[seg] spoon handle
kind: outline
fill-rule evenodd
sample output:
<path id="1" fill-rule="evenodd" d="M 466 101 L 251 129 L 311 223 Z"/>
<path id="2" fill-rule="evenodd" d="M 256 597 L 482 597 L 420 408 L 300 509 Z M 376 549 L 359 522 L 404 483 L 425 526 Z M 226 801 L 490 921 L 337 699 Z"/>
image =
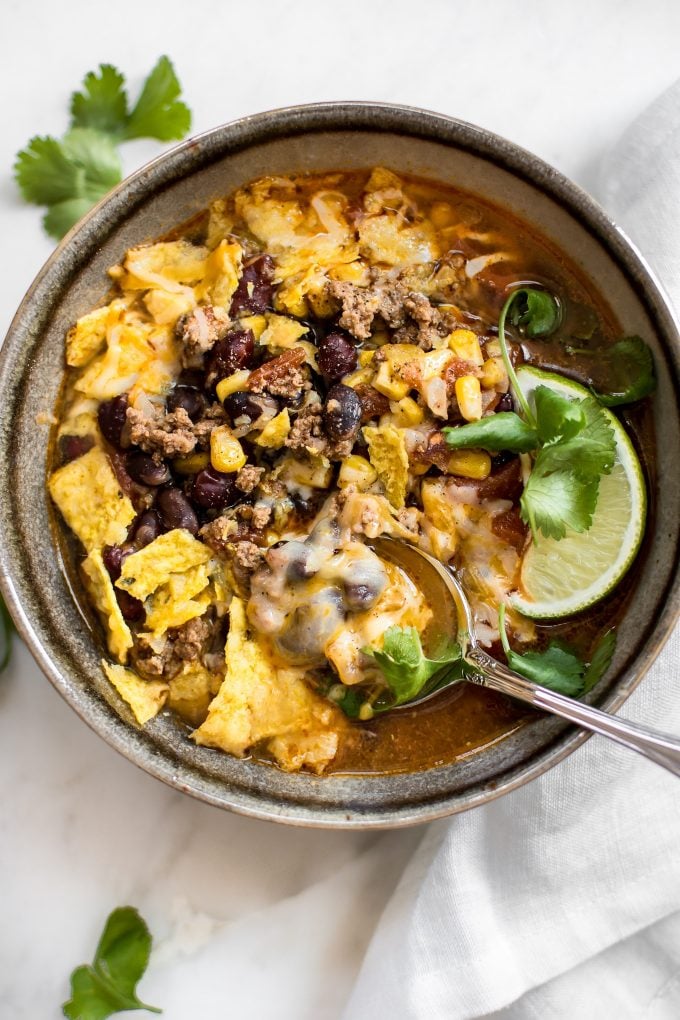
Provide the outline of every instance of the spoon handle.
<path id="1" fill-rule="evenodd" d="M 637 752 L 667 769 L 675 775 L 680 776 L 680 740 L 606 713 L 585 703 L 570 698 L 533 683 L 498 662 L 479 648 L 469 649 L 467 660 L 480 672 L 475 676 L 468 675 L 468 679 L 528 703 L 535 707 L 564 718 L 584 728 L 609 738 Z"/>

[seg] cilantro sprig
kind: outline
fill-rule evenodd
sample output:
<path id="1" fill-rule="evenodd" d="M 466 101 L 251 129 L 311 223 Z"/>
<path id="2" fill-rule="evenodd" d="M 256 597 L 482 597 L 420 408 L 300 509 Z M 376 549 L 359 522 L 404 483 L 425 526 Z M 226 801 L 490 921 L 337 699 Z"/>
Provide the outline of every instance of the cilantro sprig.
<path id="1" fill-rule="evenodd" d="M 464 679 L 462 652 L 460 645 L 453 641 L 447 641 L 438 651 L 437 658 L 428 658 L 424 652 L 420 636 L 415 627 L 392 626 L 385 631 L 382 649 L 367 647 L 361 649 L 365 654 L 373 658 L 380 668 L 393 698 L 388 707 L 395 707 L 436 689 L 442 683 L 454 678 Z"/>
<path id="2" fill-rule="evenodd" d="M 148 965 L 152 939 L 146 924 L 135 908 L 127 906 L 116 909 L 109 915 L 97 947 L 92 965 L 83 965 L 76 968 L 71 975 L 71 997 L 63 1006 L 63 1014 L 71 1020 L 103 1020 L 119 1011 L 143 1009 L 153 1013 L 162 1013 L 161 1009 L 145 1004 L 137 997 L 136 988 Z"/>
<path id="3" fill-rule="evenodd" d="M 187 134 L 191 125 L 191 110 L 179 99 L 181 87 L 169 57 L 162 56 L 148 76 L 135 105 L 130 109 L 123 74 L 110 64 L 104 64 L 84 77 L 82 91 L 73 93 L 70 105 L 71 127 L 62 138 L 35 136 L 17 155 L 14 167 L 15 180 L 26 202 L 48 208 L 43 220 L 44 230 L 58 240 L 97 202 L 122 179 L 122 166 L 117 147 L 121 141 L 148 136 L 163 141 L 179 140 Z"/>
<path id="4" fill-rule="evenodd" d="M 499 608 L 499 629 L 501 641 L 509 666 L 515 671 L 533 682 L 570 697 L 578 698 L 592 689 L 605 673 L 611 662 L 616 644 L 616 636 L 613 629 L 605 633 L 593 652 L 590 663 L 586 664 L 573 650 L 561 642 L 552 640 L 544 651 L 514 652 L 510 646 L 505 624 L 505 608 L 502 604 Z"/>

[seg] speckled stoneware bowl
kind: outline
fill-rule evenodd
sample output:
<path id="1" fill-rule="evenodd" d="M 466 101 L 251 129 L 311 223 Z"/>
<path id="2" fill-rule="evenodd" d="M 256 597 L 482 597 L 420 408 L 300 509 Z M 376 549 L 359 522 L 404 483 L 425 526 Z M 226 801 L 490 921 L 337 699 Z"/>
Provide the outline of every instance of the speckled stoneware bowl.
<path id="1" fill-rule="evenodd" d="M 645 562 L 623 623 L 613 669 L 593 697 L 603 708 L 615 712 L 638 683 L 666 639 L 677 616 L 680 599 L 677 560 L 680 513 L 680 442 L 676 393 L 680 387 L 678 330 L 664 296 L 635 250 L 593 202 L 557 172 L 516 146 L 473 126 L 421 110 L 373 104 L 342 103 L 285 109 L 254 116 L 216 129 L 179 146 L 127 179 L 65 238 L 31 287 L 13 323 L 1 354 L 0 506 L 2 589 L 19 628 L 45 674 L 86 723 L 132 762 L 178 789 L 216 805 L 261 818 L 315 826 L 386 827 L 425 821 L 481 804 L 536 777 L 576 749 L 587 737 L 559 720 L 539 715 L 516 733 L 452 765 L 417 773 L 375 777 L 321 777 L 294 774 L 192 745 L 184 727 L 167 712 L 141 730 L 101 673 L 102 641 L 81 615 L 53 540 L 45 480 L 49 430 L 35 419 L 54 408 L 63 368 L 64 333 L 74 320 L 101 301 L 108 289 L 106 271 L 130 246 L 154 239 L 233 188 L 262 174 L 370 167 L 377 164 L 441 180 L 490 198 L 529 222 L 571 256 L 609 300 L 624 330 L 641 334 L 654 348 L 659 381 L 655 404 L 659 442 L 657 488 Z"/>

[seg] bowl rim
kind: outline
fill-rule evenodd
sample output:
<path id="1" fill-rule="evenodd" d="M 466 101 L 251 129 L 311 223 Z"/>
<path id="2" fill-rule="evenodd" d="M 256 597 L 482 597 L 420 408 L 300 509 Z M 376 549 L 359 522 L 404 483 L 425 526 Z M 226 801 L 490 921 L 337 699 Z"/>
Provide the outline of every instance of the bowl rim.
<path id="1" fill-rule="evenodd" d="M 553 199 L 585 228 L 621 270 L 660 334 L 670 339 L 664 350 L 676 378 L 680 380 L 680 323 L 660 282 L 637 248 L 611 217 L 579 186 L 542 159 L 497 134 L 463 120 L 413 106 L 377 102 L 341 101 L 288 106 L 242 117 L 193 136 L 144 164 L 113 189 L 68 232 L 35 276 L 11 322 L 0 355 L 0 392 L 5 392 L 17 359 L 22 323 L 35 298 L 60 271 L 62 261 L 76 241 L 85 252 L 119 226 L 157 191 L 231 154 L 275 139 L 325 132 L 356 131 L 398 134 L 455 147 L 494 163 Z M 419 803 L 370 809 L 368 813 L 353 814 L 335 806 L 282 803 L 253 793 L 236 797 L 213 777 L 200 783 L 188 767 L 150 750 L 147 744 L 130 738 L 138 733 L 118 716 L 105 717 L 94 711 L 86 698 L 67 688 L 17 594 L 13 576 L 22 569 L 7 543 L 0 544 L 0 588 L 18 630 L 43 673 L 88 726 L 132 763 L 174 788 L 213 805 L 258 819 L 310 827 L 370 829 L 395 828 L 437 819 L 486 803 L 535 779 L 559 763 L 590 738 L 590 733 L 569 728 L 532 757 L 528 763 L 510 767 L 496 779 Z M 666 586 L 663 608 L 635 657 L 599 705 L 608 712 L 615 712 L 638 686 L 669 637 L 680 615 L 680 562 L 676 556 L 673 573 Z M 0 523 L 12 526 L 0 501 Z"/>

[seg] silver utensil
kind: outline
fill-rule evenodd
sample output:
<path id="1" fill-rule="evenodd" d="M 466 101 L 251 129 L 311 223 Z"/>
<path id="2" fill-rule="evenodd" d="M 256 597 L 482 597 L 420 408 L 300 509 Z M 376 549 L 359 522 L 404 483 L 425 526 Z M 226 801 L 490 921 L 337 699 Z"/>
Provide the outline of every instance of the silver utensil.
<path id="1" fill-rule="evenodd" d="M 376 553 L 405 570 L 424 591 L 431 606 L 436 607 L 435 626 L 441 636 L 458 635 L 465 661 L 471 668 L 465 679 L 518 699 L 591 731 L 607 737 L 635 751 L 680 777 L 680 739 L 622 719 L 534 683 L 494 659 L 480 647 L 475 634 L 475 624 L 469 601 L 454 571 L 427 553 L 405 541 L 382 536 L 372 543 Z M 398 706 L 396 710 L 427 701 L 461 680 L 453 679 L 429 693 Z"/>

